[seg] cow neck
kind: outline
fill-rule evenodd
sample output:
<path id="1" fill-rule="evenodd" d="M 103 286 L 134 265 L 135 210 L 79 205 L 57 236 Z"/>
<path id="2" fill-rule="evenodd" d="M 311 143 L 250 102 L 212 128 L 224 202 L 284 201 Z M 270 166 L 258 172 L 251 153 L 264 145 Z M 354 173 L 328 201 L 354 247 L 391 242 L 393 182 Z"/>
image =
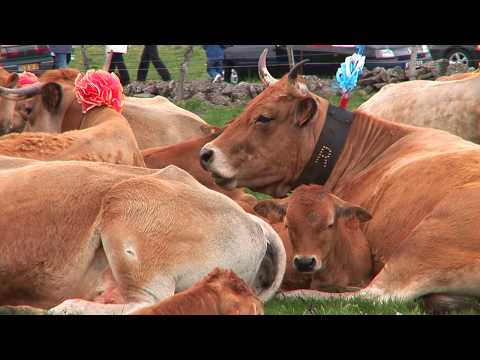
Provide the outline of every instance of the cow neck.
<path id="1" fill-rule="evenodd" d="M 329 191 L 335 192 L 344 182 L 350 180 L 365 169 L 374 162 L 389 148 L 403 137 L 415 131 L 416 127 L 395 123 L 380 119 L 358 111 L 353 112 L 355 120 L 352 125 L 342 153 L 336 163 L 336 165 L 325 185 Z"/>
<path id="2" fill-rule="evenodd" d="M 354 118 L 353 113 L 330 104 L 329 103 L 324 124 L 310 159 L 304 168 L 301 174 L 295 183 L 295 187 L 304 184 L 317 184 L 324 185 L 330 176 L 339 158 L 348 137 Z"/>

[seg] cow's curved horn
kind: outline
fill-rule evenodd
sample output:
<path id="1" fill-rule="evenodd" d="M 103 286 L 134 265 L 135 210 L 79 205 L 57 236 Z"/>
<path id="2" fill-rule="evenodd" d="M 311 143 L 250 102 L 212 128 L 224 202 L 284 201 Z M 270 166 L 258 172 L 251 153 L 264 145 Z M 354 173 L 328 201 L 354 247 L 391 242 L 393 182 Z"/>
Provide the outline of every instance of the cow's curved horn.
<path id="1" fill-rule="evenodd" d="M 294 65 L 294 66 L 290 71 L 288 75 L 288 78 L 290 82 L 295 82 L 299 74 L 300 69 L 303 64 L 310 61 L 309 59 L 305 59 Z"/>
<path id="2" fill-rule="evenodd" d="M 20 88 L 8 88 L 0 86 L 0 96 L 12 100 L 21 100 L 35 96 L 41 93 L 41 91 L 45 83 L 38 83 L 31 85 Z"/>
<path id="3" fill-rule="evenodd" d="M 258 65 L 258 69 L 259 77 L 263 84 L 268 87 L 269 86 L 278 81 L 278 80 L 273 77 L 269 72 L 267 69 L 266 64 L 266 59 L 268 51 L 268 48 L 265 48 L 261 54 L 259 60 Z"/>

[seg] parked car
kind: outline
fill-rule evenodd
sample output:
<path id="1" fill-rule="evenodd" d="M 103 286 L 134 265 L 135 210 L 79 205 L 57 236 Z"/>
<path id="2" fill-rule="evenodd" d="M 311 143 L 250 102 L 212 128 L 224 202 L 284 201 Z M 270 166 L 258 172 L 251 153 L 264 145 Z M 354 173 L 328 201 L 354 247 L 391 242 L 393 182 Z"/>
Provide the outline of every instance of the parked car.
<path id="1" fill-rule="evenodd" d="M 28 71 L 39 75 L 45 71 L 54 68 L 54 59 L 49 49 L 48 45 L 0 45 L 0 66 L 10 72 L 19 72 Z"/>
<path id="2" fill-rule="evenodd" d="M 270 73 L 276 77 L 280 77 L 289 70 L 287 50 L 287 45 L 234 45 L 226 47 L 224 60 L 225 70 L 225 79 L 230 82 L 232 73 L 240 80 L 257 76 L 257 69 L 258 59 L 264 48 L 268 48 L 267 63 Z M 295 63 L 307 57 L 310 61 L 303 66 L 303 72 L 307 75 L 335 75 L 337 70 L 346 57 L 353 54 L 355 50 L 355 45 L 289 45 L 293 50 Z M 410 60 L 411 52 L 410 47 L 413 45 L 366 45 L 366 61 L 365 66 L 368 70 L 378 66 L 389 68 L 397 66 L 406 67 Z M 431 60 L 428 45 L 422 45 L 417 54 L 417 66 L 426 61 Z"/>
<path id="3" fill-rule="evenodd" d="M 480 60 L 480 45 L 429 45 L 431 55 L 434 60 L 443 59 L 448 59 L 451 65 L 457 63 L 468 65 L 468 66 L 478 68 Z"/>

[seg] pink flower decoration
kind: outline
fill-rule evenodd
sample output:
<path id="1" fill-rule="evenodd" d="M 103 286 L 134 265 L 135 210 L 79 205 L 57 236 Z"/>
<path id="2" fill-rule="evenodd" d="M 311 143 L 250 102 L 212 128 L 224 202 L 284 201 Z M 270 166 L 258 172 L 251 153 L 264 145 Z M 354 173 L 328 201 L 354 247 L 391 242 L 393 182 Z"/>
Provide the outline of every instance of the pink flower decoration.
<path id="1" fill-rule="evenodd" d="M 78 102 L 81 104 L 83 113 L 87 112 L 93 108 L 99 106 L 107 106 L 112 108 L 121 113 L 123 109 L 124 101 L 123 88 L 118 77 L 113 73 L 109 73 L 102 70 L 89 70 L 85 74 L 79 73 L 75 81 L 75 87 L 74 92 Z"/>
<path id="2" fill-rule="evenodd" d="M 20 86 L 21 87 L 37 83 L 39 81 L 38 77 L 34 74 L 33 73 L 24 71 L 24 72 L 19 74 L 18 83 Z"/>

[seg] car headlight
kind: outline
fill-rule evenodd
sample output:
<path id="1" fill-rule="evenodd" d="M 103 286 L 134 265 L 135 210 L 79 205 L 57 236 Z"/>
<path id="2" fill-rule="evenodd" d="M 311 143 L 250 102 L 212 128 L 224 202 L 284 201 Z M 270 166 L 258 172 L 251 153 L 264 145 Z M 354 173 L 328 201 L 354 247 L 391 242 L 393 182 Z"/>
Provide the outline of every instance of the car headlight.
<path id="1" fill-rule="evenodd" d="M 375 54 L 376 56 L 376 58 L 394 58 L 395 56 L 394 52 L 390 49 L 382 49 L 380 50 L 376 50 Z"/>

